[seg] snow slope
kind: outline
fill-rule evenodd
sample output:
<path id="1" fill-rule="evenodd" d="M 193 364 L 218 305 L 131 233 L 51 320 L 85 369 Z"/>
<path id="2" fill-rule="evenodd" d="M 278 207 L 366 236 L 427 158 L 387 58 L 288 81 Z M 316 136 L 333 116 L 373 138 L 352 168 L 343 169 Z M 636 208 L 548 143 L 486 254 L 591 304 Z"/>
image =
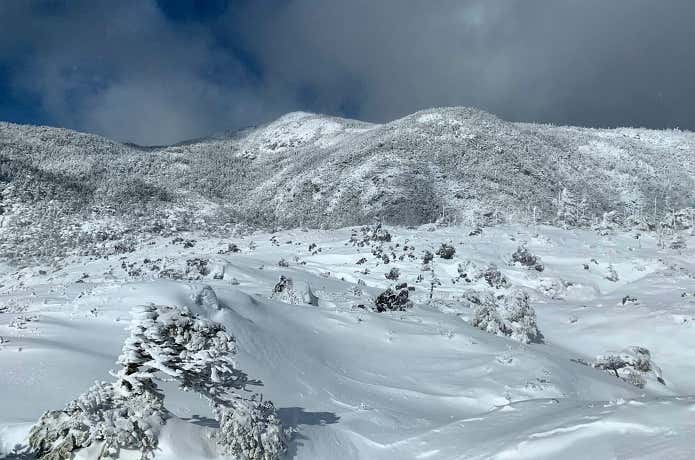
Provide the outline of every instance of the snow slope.
<path id="1" fill-rule="evenodd" d="M 618 217 L 647 216 L 656 224 L 668 211 L 695 205 L 695 133 L 630 129 L 604 130 L 511 123 L 476 109 L 456 107 L 425 110 L 382 125 L 300 112 L 287 114 L 274 122 L 226 136 L 213 137 L 170 146 L 140 147 L 61 129 L 0 123 L 0 256 L 12 258 L 49 257 L 93 243 L 94 234 L 80 230 L 84 221 L 118 221 L 114 228 L 133 233 L 166 229 L 209 230 L 234 222 L 269 229 L 307 227 L 334 228 L 382 221 L 394 225 L 419 225 L 440 220 L 468 225 L 511 218 L 514 222 L 553 221 L 558 194 L 566 187 L 578 200 L 585 199 L 587 216 L 599 219 L 605 211 L 617 211 Z M 35 240 L 48 243 L 36 248 Z"/>
<path id="2" fill-rule="evenodd" d="M 543 226 L 506 225 L 484 229 L 482 236 L 470 236 L 468 227 L 389 228 L 394 240 L 382 244 L 387 253 L 406 256 L 386 264 L 367 248 L 350 244 L 351 230 L 261 232 L 221 240 L 194 233 L 185 236 L 196 241 L 191 248 L 158 236 L 138 244 L 134 252 L 106 257 L 76 256 L 45 266 L 0 265 L 0 458 L 32 458 L 12 452 L 44 410 L 61 408 L 96 380 L 107 380 L 121 347 L 131 307 L 149 302 L 188 306 L 225 325 L 238 340 L 240 368 L 259 381 L 253 389 L 274 401 L 285 426 L 295 429 L 287 459 L 536 459 L 691 458 L 695 452 L 695 360 L 695 262 L 693 249 L 659 249 L 653 235 L 615 232 L 604 235 L 589 231 L 569 231 Z M 494 262 L 513 285 L 529 291 L 545 343 L 525 345 L 475 329 L 468 322 L 472 314 L 462 294 L 486 285 L 458 280 L 458 264 L 467 262 L 482 267 Z M 204 401 L 168 388 L 164 403 L 181 418 L 164 426 L 157 459 L 218 459 L 207 436 L 214 423 Z M 645 346 L 662 372 L 665 386 L 650 377 L 642 389 L 583 363 L 609 351 L 619 351 L 631 346 Z M 379 314 L 354 306 L 369 303 L 392 282 L 383 277 L 393 266 L 400 269 L 399 281 L 415 286 L 413 310 Z M 270 296 L 280 274 L 292 277 L 296 286 L 310 285 L 320 305 L 288 304 Z M 193 281 L 163 279 L 162 270 L 184 270 L 187 259 L 209 258 L 210 274 Z M 509 264 L 511 254 L 522 244 L 542 259 L 543 273 Z M 450 241 L 457 250 L 452 260 L 434 258 L 431 271 L 422 271 L 422 254 Z M 209 310 L 193 303 L 194 294 L 204 283 L 214 288 L 223 309 Z M 239 245 L 239 253 L 217 254 L 231 242 Z M 609 264 L 618 272 L 618 281 L 606 280 Z M 435 277 L 441 282 L 429 296 L 430 284 Z M 695 237 L 686 237 L 690 247 L 695 247 Z M 278 265 L 280 258 L 290 263 L 286 268 Z"/>

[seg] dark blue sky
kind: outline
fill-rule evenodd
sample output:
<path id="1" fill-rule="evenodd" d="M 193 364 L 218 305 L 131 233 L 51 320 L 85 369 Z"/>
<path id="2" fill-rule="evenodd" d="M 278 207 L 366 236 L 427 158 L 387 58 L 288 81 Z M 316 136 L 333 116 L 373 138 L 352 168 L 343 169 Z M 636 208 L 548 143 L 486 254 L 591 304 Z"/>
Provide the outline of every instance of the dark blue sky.
<path id="1" fill-rule="evenodd" d="M 597 126 L 636 126 L 695 129 L 695 2 L 688 0 L 436 0 L 212 0 L 202 1 L 144 0 L 7 0 L 0 3 L 0 120 L 61 126 L 143 144 L 162 144 L 262 123 L 291 110 L 307 110 L 382 122 L 431 106 L 466 105 L 481 107 L 506 119 Z"/>

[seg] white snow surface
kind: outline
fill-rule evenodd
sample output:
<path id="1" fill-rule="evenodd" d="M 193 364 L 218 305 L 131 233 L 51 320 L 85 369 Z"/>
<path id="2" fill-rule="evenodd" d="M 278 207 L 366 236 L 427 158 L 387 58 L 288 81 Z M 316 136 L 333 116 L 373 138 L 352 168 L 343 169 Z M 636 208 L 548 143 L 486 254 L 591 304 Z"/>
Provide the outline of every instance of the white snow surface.
<path id="1" fill-rule="evenodd" d="M 349 244 L 351 229 L 259 233 L 222 240 L 190 234 L 198 243 L 189 249 L 160 238 L 139 244 L 135 252 L 110 258 L 74 257 L 41 267 L 0 266 L 0 458 L 29 459 L 29 455 L 12 453 L 26 443 L 27 431 L 45 410 L 60 409 L 98 380 L 107 380 L 121 349 L 132 306 L 151 302 L 185 306 L 224 325 L 237 338 L 239 367 L 260 382 L 248 388 L 273 401 L 285 426 L 294 429 L 287 459 L 691 459 L 695 451 L 695 249 L 661 249 L 648 233 L 635 240 L 635 232 L 599 233 L 537 226 L 504 225 L 485 229 L 481 236 L 467 236 L 472 228 L 424 226 L 417 228 L 388 227 L 394 239 L 382 247 L 403 255 L 403 245 L 414 246 L 416 258 L 385 264 L 366 248 Z M 515 287 L 528 290 L 545 343 L 527 345 L 475 329 L 467 322 L 473 311 L 461 300 L 464 291 L 484 286 L 455 279 L 458 264 L 469 260 L 482 268 L 493 262 Z M 215 424 L 204 400 L 166 386 L 165 405 L 178 416 L 164 425 L 155 459 L 219 459 L 209 435 Z M 649 378 L 642 389 L 577 361 L 591 362 L 599 355 L 635 346 L 648 348 L 666 383 Z M 399 281 L 415 286 L 413 310 L 381 314 L 353 307 L 358 304 L 369 305 L 380 292 L 394 284 L 383 276 L 394 266 L 401 270 Z M 194 257 L 209 258 L 218 268 L 205 279 L 193 281 L 163 280 L 142 263 L 147 257 L 161 268 L 175 267 Z M 270 297 L 280 274 L 310 286 L 320 305 L 287 304 Z M 541 258 L 546 270 L 538 272 L 509 264 L 510 256 L 521 243 Z M 431 272 L 421 272 L 423 253 L 451 240 L 457 250 L 452 260 L 434 259 Z M 220 309 L 196 305 L 193 299 L 203 283 L 211 286 L 217 297 Z M 144 268 L 135 278 L 120 267 L 123 262 Z M 237 243 L 241 253 L 217 254 L 230 243 Z M 429 300 L 430 280 L 434 273 L 441 282 Z M 606 280 L 609 263 L 617 270 L 619 281 Z M 94 458 L 89 448 L 75 458 Z M 695 248 L 695 237 L 685 237 L 689 248 Z M 364 280 L 361 294 L 355 290 L 358 280 Z M 139 458 L 134 451 L 122 458 Z M 282 257 L 290 267 L 277 265 Z M 312 242 L 321 250 L 308 250 Z M 621 301 L 627 295 L 637 301 Z"/>

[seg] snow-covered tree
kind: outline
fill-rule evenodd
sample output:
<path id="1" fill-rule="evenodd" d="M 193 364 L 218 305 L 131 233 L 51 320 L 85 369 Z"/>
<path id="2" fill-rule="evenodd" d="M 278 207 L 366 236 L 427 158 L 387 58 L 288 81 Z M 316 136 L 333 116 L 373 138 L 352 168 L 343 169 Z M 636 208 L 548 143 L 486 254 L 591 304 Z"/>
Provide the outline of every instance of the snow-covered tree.
<path id="1" fill-rule="evenodd" d="M 271 402 L 261 402 L 259 395 L 248 399 L 241 398 L 235 391 L 243 388 L 247 380 L 246 374 L 236 369 L 232 358 L 236 351 L 235 339 L 227 333 L 221 324 L 202 318 L 183 308 L 150 304 L 135 308 L 129 329 L 130 333 L 117 362 L 121 367 L 114 375 L 117 381 L 112 384 L 98 384 L 60 411 L 51 411 L 44 414 L 30 432 L 29 446 L 40 460 L 68 460 L 74 452 L 95 442 L 102 442 L 100 458 L 117 457 L 121 449 L 140 450 L 145 455 L 156 447 L 158 430 L 172 414 L 163 406 L 164 396 L 155 383 L 161 374 L 177 382 L 181 389 L 196 391 L 209 400 L 220 425 L 217 435 L 220 448 L 224 453 L 233 453 L 240 459 L 277 460 L 285 449 L 287 441 Z"/>
<path id="2" fill-rule="evenodd" d="M 612 282 L 616 282 L 620 280 L 619 275 L 613 264 L 609 264 L 605 278 L 606 279 Z"/>
<path id="3" fill-rule="evenodd" d="M 389 280 L 395 281 L 399 279 L 400 274 L 400 270 L 396 267 L 392 267 L 389 272 L 385 273 L 385 278 Z"/>
<path id="4" fill-rule="evenodd" d="M 452 243 L 448 242 L 449 243 L 442 243 L 440 247 L 436 252 L 437 255 L 444 259 L 452 259 L 456 251 Z"/>
<path id="5" fill-rule="evenodd" d="M 381 312 L 392 311 L 404 311 L 413 307 L 413 302 L 409 299 L 410 289 L 406 283 L 402 283 L 394 288 L 389 288 L 380 294 L 374 301 L 374 311 L 381 313 Z"/>
<path id="6" fill-rule="evenodd" d="M 101 443 L 99 458 L 118 458 L 121 449 L 141 451 L 144 457 L 155 449 L 158 443 L 156 431 L 172 415 L 163 407 L 163 395 L 151 388 L 138 394 L 125 395 L 111 384 L 102 382 L 96 384 L 76 399 L 68 403 L 63 410 L 45 412 L 29 432 L 29 447 L 39 460 L 67 460 L 72 458 L 75 451 L 89 446 L 95 443 Z"/>
<path id="7" fill-rule="evenodd" d="M 468 260 L 463 263 L 459 263 L 457 269 L 459 274 L 459 278 L 469 283 L 481 280 L 485 281 L 489 287 L 497 289 L 507 288 L 511 285 L 508 279 L 500 271 L 495 264 L 489 264 L 486 268 L 481 268 L 471 261 Z"/>
<path id="8" fill-rule="evenodd" d="M 498 311 L 496 304 L 494 301 L 487 301 L 476 306 L 472 323 L 473 326 L 486 332 L 497 335 L 509 335 L 506 327 Z"/>
<path id="9" fill-rule="evenodd" d="M 541 261 L 540 257 L 533 254 L 524 246 L 519 246 L 516 251 L 512 254 L 511 261 L 514 264 L 519 264 L 528 268 L 541 272 L 545 269 Z"/>
<path id="10" fill-rule="evenodd" d="M 536 323 L 536 316 L 535 311 L 530 304 L 530 300 L 528 294 L 524 291 L 518 290 L 510 294 L 503 297 L 501 304 L 501 316 L 507 323 L 511 330 L 510 338 L 525 343 L 538 342 L 542 342 L 542 336 Z"/>
<path id="11" fill-rule="evenodd" d="M 285 303 L 292 304 L 306 304 L 315 306 L 319 306 L 319 300 L 313 291 L 310 284 L 306 282 L 299 282 L 296 286 L 292 279 L 283 275 L 281 275 L 278 282 L 274 287 L 271 297 Z"/>
<path id="12" fill-rule="evenodd" d="M 585 227 L 591 225 L 591 216 L 588 201 L 584 195 L 579 201 L 567 188 L 563 188 L 558 197 L 557 208 L 557 219 L 559 223 L 565 227 Z"/>
<path id="13" fill-rule="evenodd" d="M 237 397 L 226 407 L 221 410 L 219 417 L 220 428 L 216 435 L 216 440 L 223 454 L 230 455 L 239 460 L 276 460 L 284 453 L 287 442 L 286 434 L 281 425 L 272 402 L 268 401 L 263 401 L 257 397 L 248 399 Z"/>
<path id="14" fill-rule="evenodd" d="M 218 403 L 226 391 L 242 388 L 245 383 L 244 374 L 235 369 L 232 357 L 236 352 L 236 346 L 234 338 L 226 333 L 224 328 L 221 324 L 201 318 L 191 313 L 187 309 L 150 304 L 135 308 L 130 328 L 130 335 L 126 340 L 122 352 L 117 361 L 122 367 L 116 374 L 119 384 L 129 393 L 139 393 L 143 387 L 151 387 L 154 374 L 159 372 L 176 379 L 183 390 L 194 390 L 204 395 L 214 403 Z"/>
<path id="15" fill-rule="evenodd" d="M 569 226 L 573 225 L 577 210 L 577 206 L 573 195 L 567 188 L 563 188 L 558 197 L 557 208 L 557 220 L 564 226 Z"/>
<path id="16" fill-rule="evenodd" d="M 614 211 L 603 212 L 602 216 L 601 221 L 599 225 L 601 229 L 607 230 L 612 228 L 616 223 L 617 215 L 618 214 Z"/>
<path id="17" fill-rule="evenodd" d="M 592 367 L 606 371 L 638 387 L 643 388 L 646 383 L 646 377 L 652 377 L 659 383 L 665 385 L 661 369 L 652 360 L 650 351 L 644 347 L 634 346 L 619 352 L 611 352 L 597 356 L 595 360 L 592 364 Z"/>
<path id="18" fill-rule="evenodd" d="M 624 206 L 624 218 L 623 220 L 626 225 L 633 226 L 644 226 L 646 216 L 644 212 L 644 198 L 641 193 L 626 202 Z"/>
<path id="19" fill-rule="evenodd" d="M 509 337 L 514 340 L 524 343 L 542 342 L 543 338 L 536 323 L 535 311 L 530 304 L 528 294 L 521 290 L 516 290 L 510 294 L 495 296 L 489 293 L 478 294 L 467 297 L 475 306 L 474 314 L 471 324 L 480 329 L 492 334 Z"/>
<path id="20" fill-rule="evenodd" d="M 576 226 L 581 227 L 589 227 L 592 223 L 592 219 L 589 204 L 585 195 L 579 202 L 577 206 Z"/>

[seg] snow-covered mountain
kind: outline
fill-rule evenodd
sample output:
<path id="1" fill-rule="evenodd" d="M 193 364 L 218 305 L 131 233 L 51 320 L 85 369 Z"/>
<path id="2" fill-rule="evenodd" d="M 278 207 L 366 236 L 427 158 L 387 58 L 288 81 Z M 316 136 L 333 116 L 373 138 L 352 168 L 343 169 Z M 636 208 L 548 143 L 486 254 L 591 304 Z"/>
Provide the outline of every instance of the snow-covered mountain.
<path id="1" fill-rule="evenodd" d="M 62 129 L 0 123 L 0 173 L 2 228 L 10 230 L 1 251 L 7 256 L 36 255 L 40 252 L 27 241 L 15 240 L 18 233 L 54 243 L 44 245 L 44 255 L 75 244 L 79 240 L 84 248 L 98 231 L 139 233 L 164 229 L 217 229 L 226 224 L 240 223 L 268 228 L 336 228 L 382 220 L 390 224 L 415 225 L 441 220 L 471 224 L 487 221 L 550 221 L 554 217 L 559 193 L 565 188 L 584 204 L 587 215 L 597 219 L 606 211 L 617 211 L 619 217 L 649 215 L 656 221 L 669 211 L 695 204 L 695 133 L 630 129 L 605 130 L 510 123 L 482 111 L 465 108 L 445 108 L 424 111 L 381 125 L 305 113 L 290 113 L 269 124 L 229 135 L 163 147 L 139 147 Z"/>
<path id="2" fill-rule="evenodd" d="M 695 134 L 681 131 L 607 130 L 511 123 L 471 108 L 425 110 L 383 125 L 305 113 L 290 113 L 267 125 L 171 146 L 141 147 L 62 129 L 0 124 L 0 460 L 140 458 L 145 451 L 153 460 L 402 459 L 691 459 L 695 434 L 695 333 Z"/>

